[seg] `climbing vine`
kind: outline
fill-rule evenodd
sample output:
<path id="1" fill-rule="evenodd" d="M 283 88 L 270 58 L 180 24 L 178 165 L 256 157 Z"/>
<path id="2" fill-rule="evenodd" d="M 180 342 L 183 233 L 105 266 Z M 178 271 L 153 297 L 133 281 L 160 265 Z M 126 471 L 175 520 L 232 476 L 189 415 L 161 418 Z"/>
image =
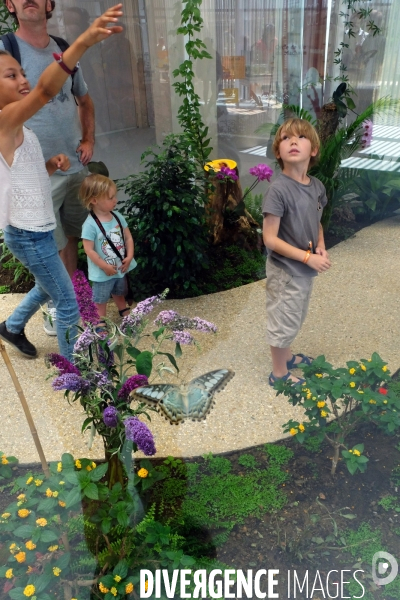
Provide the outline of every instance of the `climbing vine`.
<path id="1" fill-rule="evenodd" d="M 203 0 L 183 0 L 183 9 L 181 13 L 181 25 L 177 30 L 177 34 L 187 36 L 185 47 L 187 57 L 173 73 L 173 77 L 181 79 L 173 84 L 175 91 L 182 99 L 182 103 L 178 111 L 178 120 L 184 132 L 191 138 L 191 154 L 200 165 L 202 170 L 211 152 L 209 133 L 208 127 L 203 122 L 200 111 L 200 96 L 195 92 L 194 85 L 193 59 L 212 59 L 211 55 L 207 52 L 205 43 L 195 35 L 201 31 L 203 24 L 200 9 Z"/>

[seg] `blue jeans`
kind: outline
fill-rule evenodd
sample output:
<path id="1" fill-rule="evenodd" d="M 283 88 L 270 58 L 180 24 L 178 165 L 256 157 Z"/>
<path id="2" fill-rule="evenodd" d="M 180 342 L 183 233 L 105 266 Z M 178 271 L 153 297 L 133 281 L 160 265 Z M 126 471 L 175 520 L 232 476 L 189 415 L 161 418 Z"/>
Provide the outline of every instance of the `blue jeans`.
<path id="1" fill-rule="evenodd" d="M 4 230 L 4 239 L 7 246 L 13 254 L 35 277 L 35 286 L 29 292 L 6 321 L 7 330 L 11 333 L 17 334 L 21 332 L 30 318 L 39 310 L 40 306 L 49 300 L 53 300 L 57 312 L 56 325 L 60 354 L 71 360 L 75 340 L 77 333 L 77 325 L 80 317 L 73 287 L 67 271 L 59 256 L 52 231 L 46 232 L 33 232 L 17 228 L 10 225 Z"/>

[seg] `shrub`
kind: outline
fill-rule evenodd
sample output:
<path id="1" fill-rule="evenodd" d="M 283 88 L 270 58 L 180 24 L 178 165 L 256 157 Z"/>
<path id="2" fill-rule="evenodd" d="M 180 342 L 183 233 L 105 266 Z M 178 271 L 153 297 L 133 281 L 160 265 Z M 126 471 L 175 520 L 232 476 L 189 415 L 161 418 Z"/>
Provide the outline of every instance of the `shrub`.
<path id="1" fill-rule="evenodd" d="M 196 282 L 201 272 L 207 265 L 207 232 L 205 224 L 205 204 L 207 199 L 205 182 L 190 154 L 190 140 L 184 135 L 169 135 L 157 150 L 148 149 L 142 156 L 145 171 L 118 181 L 118 188 L 124 190 L 129 197 L 122 211 L 125 215 L 134 238 L 138 265 L 133 274 L 135 288 L 141 296 L 163 290 L 168 285 L 173 291 L 180 290 L 188 292 L 197 290 Z"/>

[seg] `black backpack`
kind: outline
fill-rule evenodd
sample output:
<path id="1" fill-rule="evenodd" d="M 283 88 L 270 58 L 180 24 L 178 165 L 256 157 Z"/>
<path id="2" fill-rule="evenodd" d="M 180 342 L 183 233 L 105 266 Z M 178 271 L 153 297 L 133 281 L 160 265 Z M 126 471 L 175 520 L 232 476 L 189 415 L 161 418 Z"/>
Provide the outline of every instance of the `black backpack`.
<path id="1" fill-rule="evenodd" d="M 12 57 L 16 59 L 21 65 L 21 57 L 19 47 L 14 33 L 8 33 L 3 35 L 0 39 L 3 43 L 5 50 L 10 53 Z M 56 36 L 50 35 L 50 37 L 54 40 L 63 53 L 69 46 L 68 42 L 62 38 Z M 72 74 L 72 85 L 71 92 L 73 93 L 74 78 L 75 74 Z"/>

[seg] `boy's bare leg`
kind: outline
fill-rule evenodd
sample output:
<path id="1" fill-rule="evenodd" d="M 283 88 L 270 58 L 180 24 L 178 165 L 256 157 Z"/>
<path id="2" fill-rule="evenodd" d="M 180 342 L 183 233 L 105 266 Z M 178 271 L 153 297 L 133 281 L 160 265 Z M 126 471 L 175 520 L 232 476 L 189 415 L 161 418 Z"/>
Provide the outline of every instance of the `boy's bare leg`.
<path id="1" fill-rule="evenodd" d="M 66 268 L 71 278 L 76 270 L 78 261 L 78 243 L 79 239 L 75 237 L 68 236 L 67 244 L 64 249 L 60 251 L 60 257 Z"/>
<path id="2" fill-rule="evenodd" d="M 112 295 L 113 300 L 114 300 L 119 311 L 123 311 L 123 310 L 128 308 L 129 311 L 129 307 L 127 307 L 126 301 L 124 296 L 122 296 Z"/>
<path id="3" fill-rule="evenodd" d="M 292 357 L 292 352 L 290 348 L 281 348 L 270 346 L 271 353 L 272 359 L 272 372 L 275 377 L 280 378 L 284 376 L 288 373 L 287 363 Z M 290 379 L 295 382 L 300 380 L 299 378 L 291 374 Z"/>
<path id="4" fill-rule="evenodd" d="M 107 303 L 101 303 L 103 304 L 95 303 L 96 308 L 97 306 L 98 313 L 100 317 L 106 317 L 107 311 Z"/>

